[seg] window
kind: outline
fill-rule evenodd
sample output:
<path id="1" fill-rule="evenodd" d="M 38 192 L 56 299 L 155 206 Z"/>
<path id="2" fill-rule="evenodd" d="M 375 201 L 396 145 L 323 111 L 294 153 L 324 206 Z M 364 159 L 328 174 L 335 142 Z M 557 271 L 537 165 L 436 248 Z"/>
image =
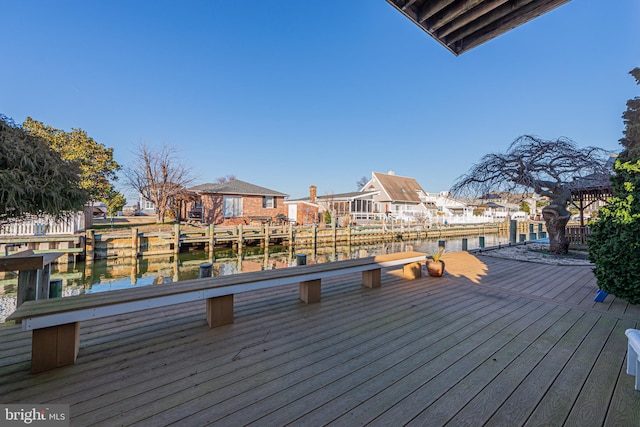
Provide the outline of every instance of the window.
<path id="1" fill-rule="evenodd" d="M 154 203 L 148 200 L 145 200 L 143 209 L 147 210 L 151 210 L 156 208 L 155 207 Z"/>
<path id="2" fill-rule="evenodd" d="M 270 196 L 267 196 L 263 197 L 263 208 L 275 208 L 276 206 L 276 201 L 275 197 Z"/>
<path id="3" fill-rule="evenodd" d="M 224 206 L 224 217 L 242 217 L 242 198 L 237 196 L 224 196 L 223 202 Z"/>

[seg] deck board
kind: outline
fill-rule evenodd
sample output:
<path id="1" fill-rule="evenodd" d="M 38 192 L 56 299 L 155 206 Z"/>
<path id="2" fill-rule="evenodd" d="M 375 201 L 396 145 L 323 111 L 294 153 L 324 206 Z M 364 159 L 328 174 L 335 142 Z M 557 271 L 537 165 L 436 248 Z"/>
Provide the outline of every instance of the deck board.
<path id="1" fill-rule="evenodd" d="M 402 278 L 398 268 L 384 269 L 381 289 L 362 288 L 359 273 L 323 280 L 321 303 L 307 305 L 299 301 L 297 285 L 236 295 L 234 324 L 212 329 L 207 328 L 202 301 L 81 323 L 81 350 L 75 365 L 33 375 L 29 371 L 30 333 L 13 326 L 1 328 L 0 393 L 1 402 L 70 403 L 73 425 L 300 425 L 581 425 L 636 426 L 640 415 L 640 392 L 633 391 L 633 377 L 625 374 L 626 329 L 640 327 L 640 309 L 608 295 L 606 303 L 593 303 L 597 286 L 590 267 L 544 265 L 462 253 L 445 253 L 447 273 L 441 278 L 424 277 L 410 281 Z"/>

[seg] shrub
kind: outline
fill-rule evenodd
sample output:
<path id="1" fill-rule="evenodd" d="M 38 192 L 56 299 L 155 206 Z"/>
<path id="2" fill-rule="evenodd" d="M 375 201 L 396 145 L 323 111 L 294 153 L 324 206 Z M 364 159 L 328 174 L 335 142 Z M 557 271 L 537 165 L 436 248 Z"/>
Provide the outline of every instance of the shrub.
<path id="1" fill-rule="evenodd" d="M 617 176 L 614 180 L 614 187 L 618 187 L 616 194 L 609 205 L 601 208 L 599 212 L 599 219 L 590 223 L 592 231 L 588 241 L 589 253 L 589 258 L 595 265 L 593 270 L 600 288 L 606 292 L 633 304 L 640 304 L 640 160 L 636 162 L 616 163 Z"/>

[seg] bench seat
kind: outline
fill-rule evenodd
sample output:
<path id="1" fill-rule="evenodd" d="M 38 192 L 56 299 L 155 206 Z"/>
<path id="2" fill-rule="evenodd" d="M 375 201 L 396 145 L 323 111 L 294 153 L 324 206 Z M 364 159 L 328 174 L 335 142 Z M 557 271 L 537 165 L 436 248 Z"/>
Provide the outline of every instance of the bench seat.
<path id="1" fill-rule="evenodd" d="M 32 330 L 32 372 L 38 372 L 75 363 L 79 346 L 79 322 L 94 319 L 199 300 L 206 300 L 206 319 L 211 328 L 233 323 L 233 294 L 295 283 L 299 283 L 300 299 L 306 303 L 320 302 L 321 279 L 362 271 L 362 285 L 371 288 L 378 288 L 381 283 L 381 268 L 390 266 L 403 265 L 404 278 L 413 279 L 421 276 L 421 264 L 426 260 L 426 254 L 417 252 L 402 252 L 393 254 L 320 264 L 316 264 L 175 282 L 167 285 L 141 287 L 68 297 L 24 302 L 7 320 L 21 321 L 23 331 Z"/>

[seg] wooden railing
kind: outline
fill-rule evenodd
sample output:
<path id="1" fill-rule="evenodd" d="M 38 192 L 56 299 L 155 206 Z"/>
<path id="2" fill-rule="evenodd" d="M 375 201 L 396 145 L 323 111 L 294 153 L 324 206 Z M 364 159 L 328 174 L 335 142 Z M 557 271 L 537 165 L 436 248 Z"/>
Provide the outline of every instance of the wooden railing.
<path id="1" fill-rule="evenodd" d="M 570 244 L 575 244 L 586 245 L 587 241 L 590 234 L 590 230 L 588 226 L 572 225 L 568 225 L 565 230 L 566 230 L 566 235 L 569 240 Z"/>

